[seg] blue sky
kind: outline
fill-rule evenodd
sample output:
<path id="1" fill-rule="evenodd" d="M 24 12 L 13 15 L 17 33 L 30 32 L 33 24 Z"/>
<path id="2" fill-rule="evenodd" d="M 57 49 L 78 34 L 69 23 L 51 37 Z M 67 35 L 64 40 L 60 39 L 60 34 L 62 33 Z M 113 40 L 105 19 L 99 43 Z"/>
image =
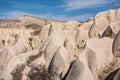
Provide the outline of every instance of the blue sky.
<path id="1" fill-rule="evenodd" d="M 16 18 L 23 15 L 28 15 L 35 16 L 41 18 L 51 19 L 58 20 L 73 20 L 84 21 L 88 19 L 89 17 L 93 17 L 99 12 L 105 11 L 111 9 L 116 9 L 120 8 L 120 0 L 0 0 L 0 19 L 7 19 Z"/>

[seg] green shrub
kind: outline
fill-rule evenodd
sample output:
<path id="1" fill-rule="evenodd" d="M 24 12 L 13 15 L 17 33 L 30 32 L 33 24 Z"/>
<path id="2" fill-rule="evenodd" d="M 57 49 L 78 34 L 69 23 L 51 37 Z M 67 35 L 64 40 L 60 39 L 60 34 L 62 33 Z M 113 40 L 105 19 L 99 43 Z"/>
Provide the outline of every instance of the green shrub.
<path id="1" fill-rule="evenodd" d="M 11 74 L 12 74 L 12 80 L 22 80 L 22 74 L 23 76 L 22 71 L 25 69 L 25 65 L 21 64 L 23 65 L 17 65 L 17 67 L 13 70 Z"/>
<path id="2" fill-rule="evenodd" d="M 43 67 L 39 66 L 39 69 L 38 67 L 34 67 L 30 72 L 28 75 L 29 79 L 32 80 L 50 80 L 50 76 L 48 72 L 49 71 L 45 69 L 45 66 L 41 66 Z"/>

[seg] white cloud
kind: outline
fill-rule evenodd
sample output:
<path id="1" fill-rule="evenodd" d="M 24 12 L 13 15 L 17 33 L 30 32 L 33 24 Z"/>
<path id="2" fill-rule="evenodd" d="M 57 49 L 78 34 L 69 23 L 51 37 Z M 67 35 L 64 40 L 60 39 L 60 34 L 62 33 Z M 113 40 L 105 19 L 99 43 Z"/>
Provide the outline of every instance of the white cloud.
<path id="1" fill-rule="evenodd" d="M 49 19 L 58 20 L 65 20 L 63 21 L 68 20 L 73 20 L 84 21 L 88 19 L 90 17 L 94 15 L 90 14 L 86 14 L 75 16 L 59 15 L 55 15 L 50 13 L 42 14 L 32 14 L 28 12 L 18 11 L 20 10 L 16 10 L 14 11 L 10 11 L 5 13 L 1 13 L 0 15 L 0 19 L 10 19 L 19 17 L 23 15 L 29 15 L 41 18 Z"/>
<path id="2" fill-rule="evenodd" d="M 63 7 L 67 10 L 65 11 L 70 11 L 80 9 L 88 8 L 95 7 L 99 7 L 104 5 L 110 3 L 114 2 L 116 0 L 63 0 L 64 4 L 62 7 Z"/>
<path id="3" fill-rule="evenodd" d="M 115 3 L 117 4 L 113 4 L 115 5 L 113 6 L 120 7 L 120 3 Z"/>
<path id="4" fill-rule="evenodd" d="M 5 12 L 0 14 L 0 18 L 2 19 L 6 19 L 15 18 L 19 16 L 21 16 L 27 14 L 28 15 L 32 15 L 26 12 L 15 10 L 16 11 L 11 11 Z"/>
<path id="5" fill-rule="evenodd" d="M 51 13 L 41 14 L 33 14 L 31 13 L 18 10 L 13 10 L 15 11 L 2 12 L 0 15 L 0 19 L 10 19 L 19 17 L 24 15 L 28 15 L 42 18 L 54 18 L 52 14 Z"/>
<path id="6" fill-rule="evenodd" d="M 91 14 L 81 14 L 83 15 L 73 16 L 69 16 L 61 15 L 51 16 L 52 19 L 63 20 L 67 20 L 65 21 L 69 20 L 73 20 L 82 21 L 86 21 L 88 18 L 94 16 Z"/>

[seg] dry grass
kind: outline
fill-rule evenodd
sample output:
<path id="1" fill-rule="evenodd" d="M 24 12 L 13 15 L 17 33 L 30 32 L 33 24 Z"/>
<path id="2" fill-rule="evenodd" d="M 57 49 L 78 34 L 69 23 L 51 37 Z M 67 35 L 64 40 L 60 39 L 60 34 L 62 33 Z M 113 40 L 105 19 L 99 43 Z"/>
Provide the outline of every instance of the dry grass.
<path id="1" fill-rule="evenodd" d="M 117 60 L 115 59 L 112 63 L 106 64 L 106 66 L 102 69 L 104 70 L 100 71 L 99 76 L 98 74 L 99 80 L 105 80 L 105 79 L 109 74 L 110 73 L 114 70 L 115 66 L 116 66 Z"/>
<path id="2" fill-rule="evenodd" d="M 17 65 L 17 67 L 13 70 L 11 74 L 12 74 L 13 78 L 12 76 L 12 80 L 22 80 L 22 74 L 23 76 L 22 72 L 25 68 L 25 65 L 21 64 L 23 65 Z"/>
<path id="3" fill-rule="evenodd" d="M 28 75 L 29 79 L 32 80 L 50 80 L 50 76 L 48 72 L 49 71 L 45 69 L 45 66 L 36 66 L 38 67 L 34 67 L 30 72 Z"/>

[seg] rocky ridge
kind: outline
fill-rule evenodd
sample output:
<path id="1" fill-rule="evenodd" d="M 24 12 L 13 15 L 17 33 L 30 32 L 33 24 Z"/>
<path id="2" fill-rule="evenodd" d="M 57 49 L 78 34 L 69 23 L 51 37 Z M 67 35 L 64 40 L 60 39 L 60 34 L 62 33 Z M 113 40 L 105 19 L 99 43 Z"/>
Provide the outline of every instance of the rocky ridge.
<path id="1" fill-rule="evenodd" d="M 94 17 L 96 18 L 91 18 L 87 21 L 85 22 L 69 21 L 57 21 L 37 18 L 30 16 L 25 15 L 15 19 L 9 20 L 0 20 L 0 36 L 1 34 L 0 41 L 0 80 L 116 80 L 120 79 L 120 69 L 119 71 L 120 65 L 120 13 L 120 9 L 115 9 L 117 10 L 110 10 L 103 12 L 99 13 Z M 113 71 L 117 71 L 116 73 Z"/>

